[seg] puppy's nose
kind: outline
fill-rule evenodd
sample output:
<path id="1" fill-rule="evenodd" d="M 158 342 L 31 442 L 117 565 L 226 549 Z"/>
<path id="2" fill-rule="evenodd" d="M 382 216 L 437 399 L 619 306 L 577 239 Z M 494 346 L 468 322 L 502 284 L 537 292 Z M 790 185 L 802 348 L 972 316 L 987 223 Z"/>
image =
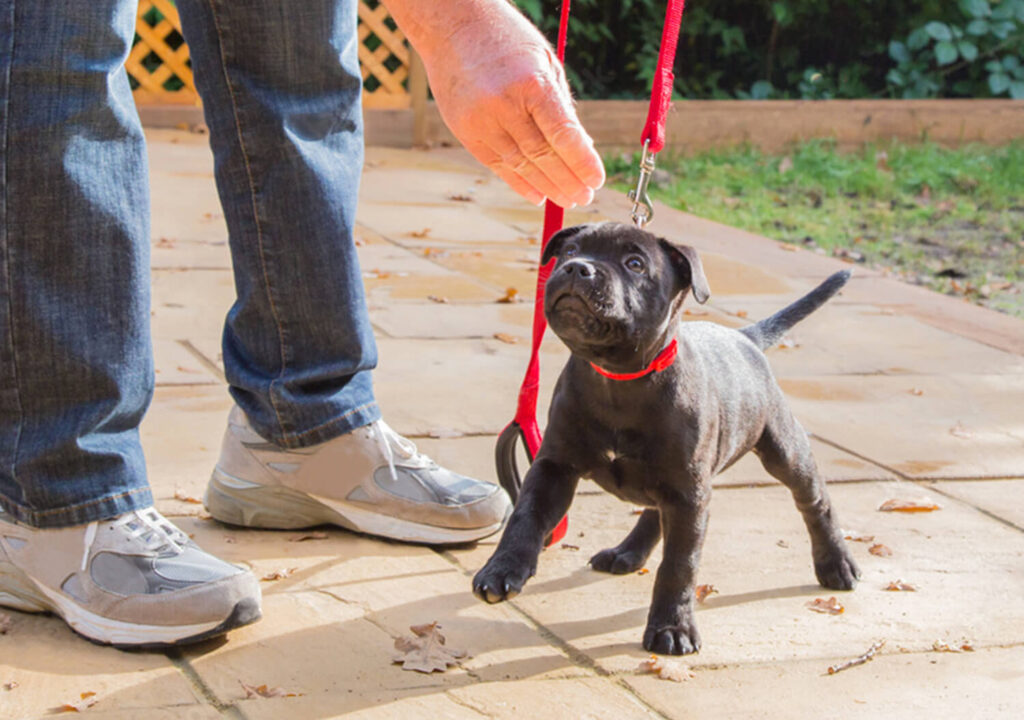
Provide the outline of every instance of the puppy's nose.
<path id="1" fill-rule="evenodd" d="M 569 275 L 576 275 L 583 278 L 588 278 L 594 276 L 594 268 L 590 263 L 580 260 L 572 260 L 564 264 L 561 271 Z"/>

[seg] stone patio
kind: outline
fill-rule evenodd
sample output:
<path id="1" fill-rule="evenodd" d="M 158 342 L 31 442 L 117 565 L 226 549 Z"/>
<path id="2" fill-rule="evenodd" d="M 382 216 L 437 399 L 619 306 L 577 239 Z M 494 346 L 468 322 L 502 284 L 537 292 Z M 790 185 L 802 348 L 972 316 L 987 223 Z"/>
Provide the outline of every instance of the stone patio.
<path id="1" fill-rule="evenodd" d="M 620 540 L 635 520 L 630 507 L 584 483 L 571 510 L 567 545 L 544 552 L 536 578 L 510 603 L 490 607 L 473 599 L 469 581 L 496 544 L 438 550 L 384 542 L 329 528 L 324 539 L 294 542 L 305 533 L 244 531 L 215 523 L 197 503 L 216 457 L 228 407 L 219 351 L 221 320 L 233 298 L 229 254 L 205 136 L 153 130 L 150 135 L 153 198 L 153 326 L 158 390 L 142 431 L 158 506 L 208 549 L 263 574 L 293 569 L 285 579 L 264 582 L 264 620 L 221 640 L 170 653 L 120 652 L 75 637 L 58 619 L 10 612 L 10 629 L 0 637 L 0 718 L 41 718 L 89 693 L 83 713 L 99 718 L 528 718 L 978 718 L 1019 717 L 1024 694 L 1024 323 L 860 269 L 842 295 L 791 333 L 792 346 L 768 354 L 798 418 L 809 431 L 844 526 L 892 549 L 890 558 L 868 554 L 869 543 L 850 543 L 865 576 L 839 616 L 812 613 L 805 603 L 832 594 L 815 585 L 806 535 L 788 493 L 748 457 L 719 478 L 699 580 L 719 589 L 697 611 L 705 648 L 686 660 L 695 676 L 679 684 L 635 671 L 647 655 L 639 646 L 654 575 L 605 576 L 587 569 L 589 555 Z M 541 216 L 458 150 L 405 151 L 370 149 L 364 175 L 358 233 L 371 314 L 379 340 L 378 396 L 388 421 L 442 463 L 494 480 L 493 439 L 511 418 L 527 352 Z M 738 326 L 768 315 L 843 265 L 814 253 L 786 250 L 769 240 L 659 206 L 652 230 L 701 249 L 714 297 L 686 318 Z M 451 645 L 473 656 L 444 674 L 421 675 L 392 664 L 393 640 L 414 624 L 440 621 Z M 592 207 L 569 213 L 568 222 L 627 218 L 626 200 L 605 189 Z M 542 410 L 567 351 L 551 336 L 543 348 Z M 927 499 L 943 506 L 938 512 L 899 515 L 876 510 L 888 498 Z M 829 677 L 828 666 L 857 657 L 881 639 L 887 644 L 872 662 Z M 293 697 L 247 699 L 241 683 L 281 688 Z M 897 578 L 915 585 L 918 592 L 886 592 Z M 527 302 L 498 304 L 510 286 Z M 973 651 L 935 652 L 936 641 Z"/>

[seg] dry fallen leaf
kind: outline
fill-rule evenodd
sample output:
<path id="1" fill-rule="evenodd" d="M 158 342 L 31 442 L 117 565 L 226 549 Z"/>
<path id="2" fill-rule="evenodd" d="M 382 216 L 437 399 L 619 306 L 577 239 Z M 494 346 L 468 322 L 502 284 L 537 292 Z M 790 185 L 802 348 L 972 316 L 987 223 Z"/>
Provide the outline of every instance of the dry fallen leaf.
<path id="1" fill-rule="evenodd" d="M 883 544 L 874 544 L 869 549 L 870 554 L 880 557 L 891 557 L 893 554 L 892 550 Z"/>
<path id="2" fill-rule="evenodd" d="M 422 230 L 418 231 L 413 231 L 409 232 L 409 236 L 422 239 L 427 237 L 431 233 L 431 228 L 427 227 Z"/>
<path id="3" fill-rule="evenodd" d="M 805 606 L 813 611 L 825 614 L 837 615 L 843 613 L 845 609 L 835 596 L 831 596 L 827 600 L 823 598 L 816 598 L 812 601 L 807 602 Z"/>
<path id="4" fill-rule="evenodd" d="M 469 195 L 465 194 L 457 194 L 448 195 L 448 199 L 452 201 L 461 202 L 472 202 L 473 198 Z"/>
<path id="5" fill-rule="evenodd" d="M 49 710 L 49 714 L 58 714 L 68 712 L 72 712 L 79 713 L 83 710 L 91 707 L 97 704 L 98 700 L 94 698 L 97 693 L 89 691 L 80 694 L 80 699 L 78 702 L 62 704 L 62 705 Z"/>
<path id="6" fill-rule="evenodd" d="M 898 580 L 890 582 L 884 589 L 885 591 L 898 592 L 902 591 L 909 592 L 916 592 L 917 588 L 910 584 L 898 579 Z"/>
<path id="7" fill-rule="evenodd" d="M 696 601 L 699 603 L 704 603 L 707 598 L 711 595 L 720 592 L 713 585 L 707 584 L 701 584 L 696 587 L 695 592 Z"/>
<path id="8" fill-rule="evenodd" d="M 630 512 L 631 515 L 640 515 L 644 512 L 644 508 L 632 508 Z"/>
<path id="9" fill-rule="evenodd" d="M 916 387 L 912 387 L 908 392 L 912 395 L 917 396 L 922 396 L 925 392 L 921 389 Z"/>
<path id="10" fill-rule="evenodd" d="M 257 697 L 266 698 L 289 697 L 296 697 L 300 694 L 286 691 L 278 687 L 270 687 L 265 684 L 259 686 L 255 686 L 239 681 L 241 686 L 245 692 L 245 699 Z"/>
<path id="11" fill-rule="evenodd" d="M 567 543 L 562 543 L 561 548 L 565 550 L 577 551 L 581 550 L 579 546 Z"/>
<path id="12" fill-rule="evenodd" d="M 11 691 L 19 687 L 19 683 L 15 681 L 10 681 L 2 684 L 2 689 L 7 692 Z"/>
<path id="13" fill-rule="evenodd" d="M 286 568 L 270 572 L 264 575 L 260 579 L 263 581 L 275 581 L 287 578 L 299 568 L 293 567 L 291 568 Z"/>
<path id="14" fill-rule="evenodd" d="M 657 675 L 660 679 L 677 682 L 682 682 L 687 679 L 695 677 L 695 673 L 686 665 L 674 660 L 670 660 L 652 654 L 649 659 L 642 661 L 637 668 L 640 673 L 653 674 Z"/>
<path id="15" fill-rule="evenodd" d="M 162 249 L 173 249 L 175 246 L 175 241 L 166 237 L 162 237 L 155 243 L 155 247 Z"/>
<path id="16" fill-rule="evenodd" d="M 441 304 L 446 304 L 450 301 L 445 297 L 443 296 L 429 295 L 428 298 L 430 301 Z"/>
<path id="17" fill-rule="evenodd" d="M 441 633 L 437 621 L 429 624 L 409 626 L 415 637 L 404 636 L 395 640 L 395 648 L 401 653 L 393 657 L 393 663 L 401 663 L 404 670 L 413 670 L 427 674 L 436 671 L 445 672 L 449 665 L 455 665 L 468 656 L 466 651 L 449 648 L 445 645 L 446 639 Z"/>
<path id="18" fill-rule="evenodd" d="M 224 536 L 223 541 L 227 544 L 236 544 L 237 542 L 236 538 L 229 536 Z"/>
<path id="19" fill-rule="evenodd" d="M 782 250 L 790 252 L 797 252 L 800 248 L 794 245 L 786 243 L 779 243 L 778 247 Z"/>
<path id="20" fill-rule="evenodd" d="M 689 316 L 705 316 L 709 314 L 707 310 L 696 308 L 684 308 L 684 315 Z"/>
<path id="21" fill-rule="evenodd" d="M 950 429 L 949 433 L 955 437 L 963 439 L 973 439 L 975 436 L 974 432 L 966 428 L 961 422 L 957 422 L 957 424 Z"/>
<path id="22" fill-rule="evenodd" d="M 745 310 L 737 310 L 735 313 L 736 316 L 741 318 L 745 318 L 748 316 L 748 312 Z"/>
<path id="23" fill-rule="evenodd" d="M 908 513 L 925 512 L 929 512 L 941 509 L 941 506 L 926 499 L 919 500 L 897 499 L 891 499 L 886 501 L 879 506 L 878 510 L 885 512 L 903 512 Z"/>
<path id="24" fill-rule="evenodd" d="M 952 645 L 944 641 L 937 640 L 933 643 L 932 650 L 936 652 L 948 652 L 952 653 L 969 652 L 973 652 L 974 650 L 972 644 L 965 640 L 958 644 L 954 643 Z"/>
<path id="25" fill-rule="evenodd" d="M 844 538 L 849 541 L 857 542 L 870 543 L 874 541 L 874 535 L 862 535 L 854 531 L 844 531 Z"/>
<path id="26" fill-rule="evenodd" d="M 865 663 L 871 660 L 886 642 L 884 639 L 873 644 L 866 652 L 854 659 L 838 664 L 830 666 L 827 670 L 827 674 L 831 675 L 842 671 Z"/>
<path id="27" fill-rule="evenodd" d="M 650 572 L 648 568 L 642 568 L 636 573 L 639 575 L 645 575 L 649 573 Z"/>
<path id="28" fill-rule="evenodd" d="M 301 542 L 313 540 L 323 540 L 328 539 L 328 533 L 321 531 L 316 531 L 305 534 L 289 539 L 289 542 Z"/>
<path id="29" fill-rule="evenodd" d="M 0 635 L 4 635 L 10 630 L 11 624 L 11 618 L 8 614 L 0 613 Z"/>
<path id="30" fill-rule="evenodd" d="M 180 501 L 192 504 L 202 504 L 202 500 L 193 496 L 187 494 L 181 490 L 177 490 L 174 494 L 174 498 Z"/>
<path id="31" fill-rule="evenodd" d="M 509 344 L 518 344 L 518 338 L 509 334 L 500 332 L 497 332 L 492 336 L 496 339 L 504 343 Z"/>
<path id="32" fill-rule="evenodd" d="M 507 287 L 504 295 L 495 302 L 502 303 L 514 303 L 519 302 L 518 297 L 518 290 L 514 287 Z"/>

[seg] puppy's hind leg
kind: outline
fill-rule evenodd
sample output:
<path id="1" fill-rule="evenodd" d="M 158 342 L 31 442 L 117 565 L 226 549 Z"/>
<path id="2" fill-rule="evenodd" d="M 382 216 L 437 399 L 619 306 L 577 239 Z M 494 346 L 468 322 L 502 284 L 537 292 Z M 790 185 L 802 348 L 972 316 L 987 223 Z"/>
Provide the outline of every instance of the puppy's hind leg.
<path id="1" fill-rule="evenodd" d="M 806 433 L 787 408 L 782 404 L 769 420 L 764 433 L 754 449 L 766 470 L 789 488 L 802 515 L 810 535 L 815 572 L 820 584 L 828 589 L 851 590 L 861 574 L 849 551 L 837 522 L 823 479 L 818 471 Z"/>
<path id="2" fill-rule="evenodd" d="M 588 563 L 597 571 L 615 574 L 627 574 L 641 569 L 661 537 L 660 519 L 658 510 L 654 508 L 647 508 L 642 513 L 636 525 L 623 541 L 615 547 L 603 550 L 591 557 Z"/>

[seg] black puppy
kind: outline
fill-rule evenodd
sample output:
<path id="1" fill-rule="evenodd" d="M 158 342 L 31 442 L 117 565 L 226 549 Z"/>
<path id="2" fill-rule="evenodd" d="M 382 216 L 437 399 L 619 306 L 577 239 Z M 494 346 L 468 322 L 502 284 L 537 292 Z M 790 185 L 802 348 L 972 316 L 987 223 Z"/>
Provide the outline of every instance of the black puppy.
<path id="1" fill-rule="evenodd" d="M 787 329 L 819 307 L 847 282 L 849 271 L 837 272 L 811 293 L 766 320 L 738 331 L 707 322 L 679 323 L 679 313 L 688 290 L 703 304 L 710 294 L 698 253 L 627 225 L 608 223 L 570 227 L 553 236 L 542 261 L 558 260 L 545 289 L 544 309 L 550 326 L 573 352 L 555 388 L 543 443 L 524 480 L 520 496 L 495 553 L 473 580 L 474 594 L 492 604 L 515 596 L 534 573 L 544 539 L 568 510 L 579 478 L 589 478 L 623 500 L 646 507 L 635 527 L 618 546 L 597 553 L 589 562 L 598 571 L 627 574 L 641 568 L 661 537 L 666 542 L 642 643 L 645 649 L 666 655 L 697 652 L 700 642 L 693 615 L 695 575 L 705 532 L 712 478 L 753 449 L 768 472 L 789 487 L 809 531 L 816 575 L 823 587 L 851 590 L 860 574 L 846 546 L 804 430 L 791 415 L 762 350 L 775 344 Z"/>

